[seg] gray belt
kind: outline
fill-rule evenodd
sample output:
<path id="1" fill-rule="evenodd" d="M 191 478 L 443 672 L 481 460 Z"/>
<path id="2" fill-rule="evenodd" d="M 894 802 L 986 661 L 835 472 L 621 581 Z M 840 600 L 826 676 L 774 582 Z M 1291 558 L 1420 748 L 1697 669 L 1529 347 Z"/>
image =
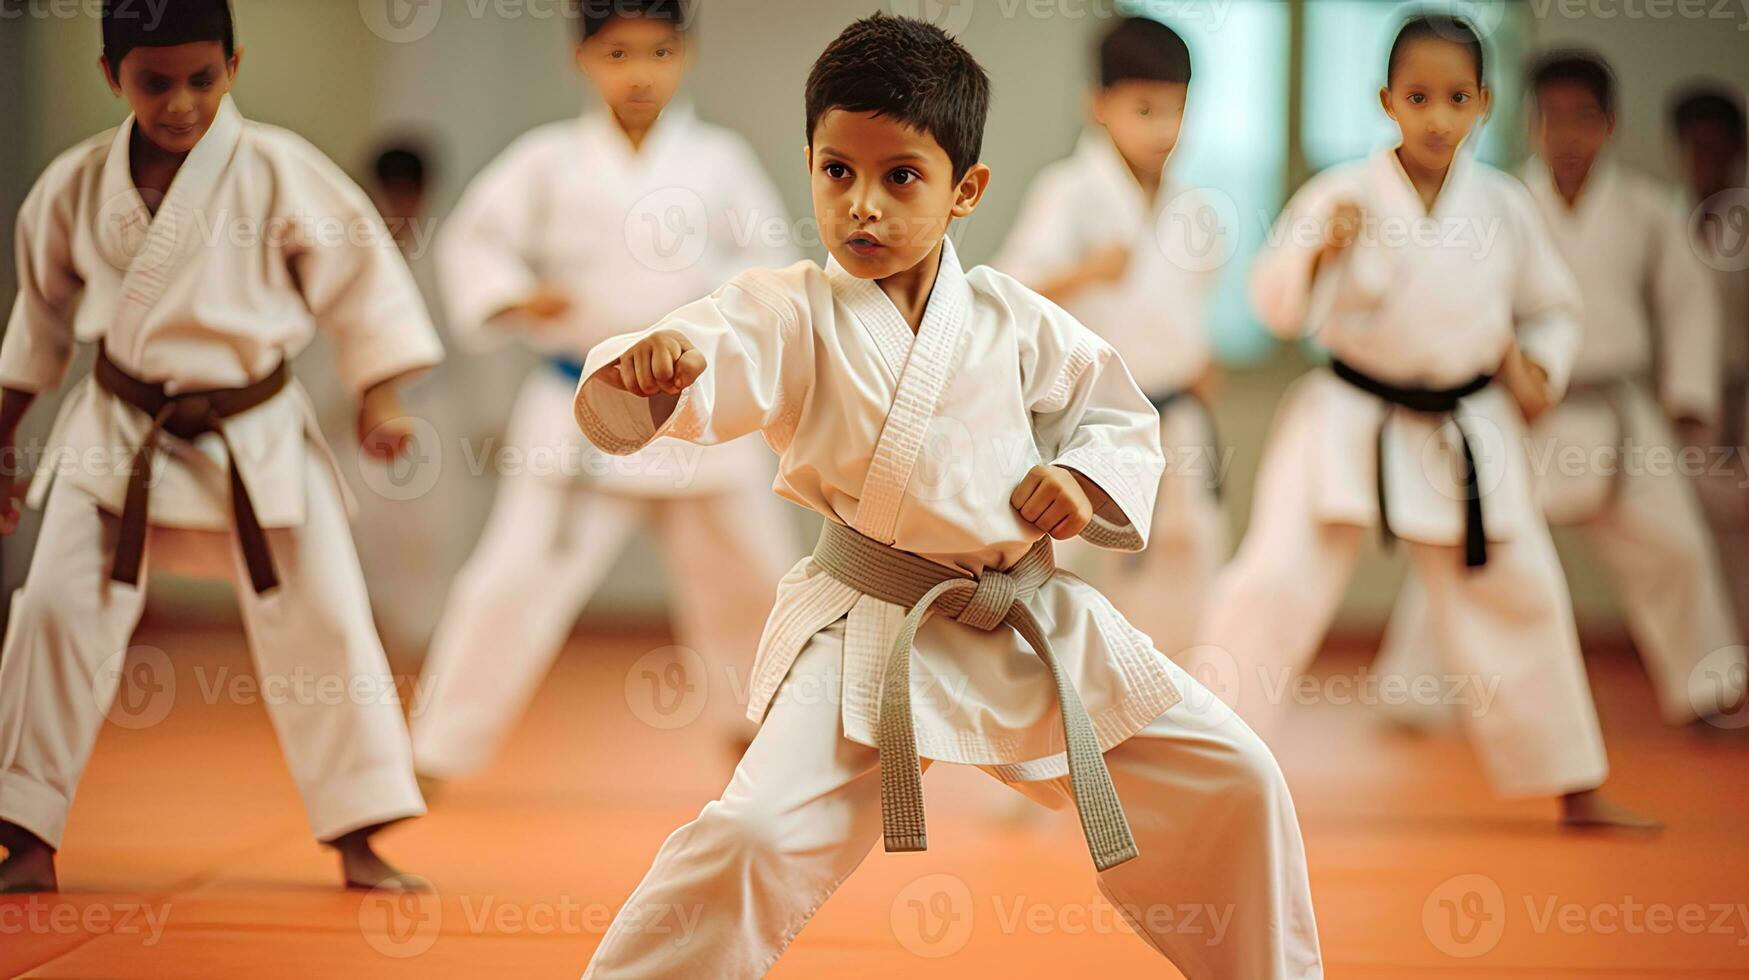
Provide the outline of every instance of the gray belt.
<path id="1" fill-rule="evenodd" d="M 1593 381 L 1569 383 L 1564 400 L 1570 402 L 1585 399 L 1601 401 L 1611 412 L 1615 427 L 1614 445 L 1617 451 L 1617 458 L 1605 500 L 1600 510 L 1607 511 L 1617 503 L 1624 485 L 1629 442 L 1631 435 L 1627 411 L 1628 390 L 1638 381 L 1634 378 L 1620 377 Z"/>
<path id="2" fill-rule="evenodd" d="M 1139 855 L 1085 707 L 1054 654 L 1040 625 L 1023 601 L 1047 582 L 1054 571 L 1050 538 L 1041 538 L 1013 567 L 975 577 L 881 543 L 841 524 L 827 521 L 814 553 L 814 562 L 831 577 L 868 596 L 909 609 L 884 668 L 877 738 L 881 783 L 883 834 L 886 851 L 921 851 L 927 848 L 921 774 L 910 702 L 910 657 L 915 635 L 931 608 L 974 628 L 989 632 L 1005 625 L 1018 631 L 1049 669 L 1055 680 L 1066 743 L 1070 778 L 1078 813 L 1097 870 L 1104 871 Z"/>

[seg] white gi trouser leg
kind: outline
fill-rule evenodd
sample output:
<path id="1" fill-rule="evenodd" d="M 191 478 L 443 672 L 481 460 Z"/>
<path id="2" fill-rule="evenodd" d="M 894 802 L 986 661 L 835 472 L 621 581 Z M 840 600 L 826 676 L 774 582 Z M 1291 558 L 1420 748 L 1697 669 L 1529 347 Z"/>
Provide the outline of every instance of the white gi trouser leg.
<path id="1" fill-rule="evenodd" d="M 839 700 L 843 629 L 841 624 L 817 634 L 796 658 L 758 734 L 721 797 L 666 839 L 646 876 L 605 934 L 584 976 L 593 978 L 756 977 L 764 975 L 814 914 L 875 846 L 881 834 L 878 753 L 841 736 Z M 1143 912 L 1135 926 L 1143 938 L 1191 978 L 1320 977 L 1321 966 L 1300 834 L 1287 788 L 1268 750 L 1223 704 L 1175 670 L 1186 699 L 1105 755 L 1140 849 L 1139 857 L 1096 877 L 1100 889 L 1121 909 Z M 1163 920 L 1148 909 L 1196 905 L 1231 918 L 1225 933 L 1157 931 Z M 1042 791 L 1069 794 L 1067 776 Z"/>
<path id="2" fill-rule="evenodd" d="M 749 668 L 766 621 L 775 601 L 776 585 L 802 555 L 789 512 L 791 506 L 773 494 L 768 486 L 755 484 L 718 494 L 663 502 L 656 511 L 664 564 L 673 584 L 675 632 L 681 643 L 696 650 L 708 673 L 707 699 L 699 720 L 719 730 L 754 732 L 746 717 L 751 680 Z"/>
<path id="3" fill-rule="evenodd" d="M 1741 635 L 1734 621 L 1720 563 L 1696 496 L 1684 473 L 1629 474 L 1612 506 L 1581 527 L 1612 582 L 1626 622 L 1653 684 L 1663 717 L 1672 724 L 1689 723 L 1706 710 L 1727 707 L 1740 698 L 1744 673 Z M 1401 677 L 1409 684 L 1436 671 L 1438 660 L 1424 591 L 1412 575 L 1398 600 L 1375 673 Z M 1393 714 L 1410 724 L 1434 723 L 1439 715 L 1416 703 L 1391 707 Z"/>
<path id="4" fill-rule="evenodd" d="M 425 808 L 413 777 L 411 751 L 396 692 L 373 622 L 344 510 L 329 468 L 313 452 L 305 467 L 308 516 L 301 527 L 266 530 L 281 585 L 264 596 L 254 592 L 234 533 L 151 526 L 139 589 L 107 580 L 118 520 L 98 512 L 93 497 L 65 482 L 52 488 L 28 579 L 15 597 L 0 667 L 0 815 L 59 847 L 75 788 L 118 689 L 121 663 L 143 610 L 147 574 L 152 568 L 230 578 L 236 584 L 240 610 L 268 712 L 317 840 L 329 840 L 361 827 L 422 814 Z M 345 691 L 338 702 L 326 692 Z"/>
<path id="5" fill-rule="evenodd" d="M 1568 593 L 1545 523 L 1531 521 L 1514 541 L 1490 543 L 1487 566 L 1466 571 L 1460 548 L 1410 544 L 1415 566 L 1425 585 L 1443 663 L 1449 672 L 1473 677 L 1494 690 L 1489 710 L 1467 719 L 1473 740 L 1496 791 L 1505 796 L 1554 794 L 1596 788 L 1608 772 L 1601 737 L 1582 663 Z M 1265 738 L 1271 737 L 1292 699 L 1294 678 L 1312 661 L 1345 590 L 1366 528 L 1322 522 L 1299 477 L 1310 470 L 1291 454 L 1296 443 L 1282 442 L 1268 453 L 1260 470 L 1252 525 L 1235 559 L 1218 577 L 1198 641 L 1180 660 L 1191 673 L 1214 688 Z"/>
<path id="6" fill-rule="evenodd" d="M 503 478 L 480 542 L 453 584 L 420 680 L 426 692 L 412 714 L 413 743 L 420 773 L 445 779 L 481 771 L 491 762 L 562 648 L 571 627 L 649 511 L 646 501 L 589 491 L 567 483 L 517 475 Z"/>

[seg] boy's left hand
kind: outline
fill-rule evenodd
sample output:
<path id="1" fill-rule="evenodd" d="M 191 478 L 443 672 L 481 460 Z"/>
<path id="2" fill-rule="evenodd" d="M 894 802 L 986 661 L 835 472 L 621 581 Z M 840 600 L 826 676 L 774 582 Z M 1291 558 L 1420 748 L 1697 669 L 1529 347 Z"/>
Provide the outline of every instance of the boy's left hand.
<path id="1" fill-rule="evenodd" d="M 1064 540 L 1075 537 L 1087 526 L 1096 510 L 1095 497 L 1104 498 L 1103 492 L 1079 474 L 1066 468 L 1052 465 L 1037 465 L 1032 468 L 1011 496 L 1011 504 L 1028 523 L 1054 538 Z"/>
<path id="2" fill-rule="evenodd" d="M 391 385 L 382 384 L 368 390 L 361 401 L 357 421 L 357 434 L 362 450 L 371 458 L 384 462 L 391 462 L 401 457 L 412 447 L 414 440 L 413 421 L 403 407 L 396 391 Z"/>

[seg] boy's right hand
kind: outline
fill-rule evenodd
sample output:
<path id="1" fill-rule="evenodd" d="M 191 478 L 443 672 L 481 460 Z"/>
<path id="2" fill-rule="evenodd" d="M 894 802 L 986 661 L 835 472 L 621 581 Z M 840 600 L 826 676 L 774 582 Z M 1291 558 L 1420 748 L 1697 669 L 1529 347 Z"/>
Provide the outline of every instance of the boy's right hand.
<path id="1" fill-rule="evenodd" d="M 648 336 L 626 351 L 617 362 L 600 369 L 594 376 L 611 386 L 641 397 L 651 397 L 662 393 L 677 394 L 693 384 L 708 366 L 703 353 L 692 346 L 685 336 L 676 331 L 662 330 Z"/>
<path id="2" fill-rule="evenodd" d="M 537 288 L 520 302 L 506 308 L 500 315 L 515 315 L 535 322 L 544 323 L 555 321 L 566 314 L 571 308 L 572 303 L 568 293 L 544 284 Z"/>
<path id="3" fill-rule="evenodd" d="M 1358 238 L 1364 216 L 1360 206 L 1351 200 L 1343 199 L 1336 203 L 1326 230 L 1324 256 L 1334 256 L 1352 245 Z"/>

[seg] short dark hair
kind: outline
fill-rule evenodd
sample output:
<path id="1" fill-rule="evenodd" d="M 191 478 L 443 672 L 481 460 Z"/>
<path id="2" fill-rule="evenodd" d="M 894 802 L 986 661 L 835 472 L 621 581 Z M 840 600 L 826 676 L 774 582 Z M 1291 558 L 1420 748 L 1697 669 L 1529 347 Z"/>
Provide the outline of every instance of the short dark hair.
<path id="1" fill-rule="evenodd" d="M 1100 85 L 1107 88 L 1122 81 L 1133 80 L 1189 84 L 1193 67 L 1189 49 L 1183 38 L 1169 26 L 1149 18 L 1129 17 L 1121 20 L 1106 32 L 1099 45 Z"/>
<path id="2" fill-rule="evenodd" d="M 1680 136 L 1684 129 L 1697 123 L 1715 123 L 1724 127 L 1739 148 L 1745 144 L 1745 114 L 1742 98 L 1737 92 L 1720 84 L 1711 82 L 1696 82 L 1683 87 L 1671 99 L 1669 113 L 1670 126 Z"/>
<path id="3" fill-rule="evenodd" d="M 978 162 L 990 99 L 989 76 L 970 53 L 942 29 L 920 20 L 878 14 L 852 23 L 818 57 L 807 78 L 805 100 L 808 145 L 820 119 L 832 109 L 886 116 L 930 135 L 946 152 L 959 178 Z"/>
<path id="4" fill-rule="evenodd" d="M 680 33 L 687 28 L 687 0 L 571 0 L 577 15 L 579 41 L 586 41 L 598 34 L 615 18 L 635 19 L 640 18 L 669 20 Z"/>
<path id="5" fill-rule="evenodd" d="M 1616 109 L 1616 86 L 1614 73 L 1602 56 L 1590 50 L 1573 48 L 1551 51 L 1538 58 L 1532 65 L 1528 74 L 1528 81 L 1533 95 L 1539 98 L 1543 86 L 1554 84 L 1576 84 L 1587 88 L 1595 97 L 1602 110 L 1609 116 L 1614 116 Z"/>
<path id="6" fill-rule="evenodd" d="M 373 163 L 373 172 L 379 184 L 394 182 L 407 182 L 422 187 L 426 184 L 428 168 L 426 147 L 411 141 L 402 141 L 383 146 L 377 154 Z"/>
<path id="7" fill-rule="evenodd" d="M 1442 14 L 1422 14 L 1408 19 L 1399 30 L 1390 49 L 1387 64 L 1387 86 L 1391 82 L 1403 52 L 1414 42 L 1425 40 L 1440 40 L 1461 45 L 1469 49 L 1474 59 L 1478 84 L 1485 84 L 1485 50 L 1479 34 L 1471 23 L 1464 18 Z"/>
<path id="8" fill-rule="evenodd" d="M 144 0 L 104 0 L 101 19 L 103 54 L 112 72 L 119 74 L 121 63 L 128 53 L 138 47 L 164 47 L 207 41 L 216 41 L 222 43 L 227 60 L 233 56 L 235 49 L 234 19 L 228 0 L 173 0 L 169 2 L 149 3 Z"/>

